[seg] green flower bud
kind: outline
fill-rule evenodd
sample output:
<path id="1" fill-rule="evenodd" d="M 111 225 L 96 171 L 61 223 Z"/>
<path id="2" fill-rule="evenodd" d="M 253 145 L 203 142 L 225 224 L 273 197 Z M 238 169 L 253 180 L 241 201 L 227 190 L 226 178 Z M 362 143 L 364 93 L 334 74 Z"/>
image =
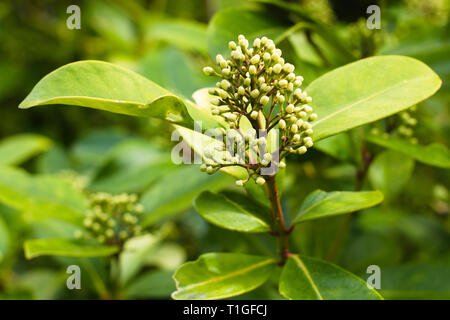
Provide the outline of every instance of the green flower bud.
<path id="1" fill-rule="evenodd" d="M 255 66 L 253 65 L 252 64 L 249 68 L 249 74 L 251 75 L 255 75 L 257 72 L 257 70 Z"/>
<path id="2" fill-rule="evenodd" d="M 298 131 L 298 126 L 295 124 L 294 123 L 291 127 L 291 132 L 293 133 L 297 133 Z"/>
<path id="3" fill-rule="evenodd" d="M 282 118 L 278 123 L 279 128 L 281 129 L 285 129 L 286 127 L 286 123 Z"/>
<path id="4" fill-rule="evenodd" d="M 221 70 L 222 74 L 225 76 L 231 75 L 230 74 L 231 70 L 229 68 L 225 68 Z"/>
<path id="5" fill-rule="evenodd" d="M 261 44 L 261 40 L 258 38 L 256 38 L 253 43 L 253 47 L 255 48 L 259 48 Z"/>
<path id="6" fill-rule="evenodd" d="M 286 108 L 286 112 L 290 113 L 294 112 L 295 107 L 294 106 L 293 104 L 289 104 Z"/>
<path id="7" fill-rule="evenodd" d="M 277 64 L 275 65 L 274 65 L 272 70 L 273 70 L 274 73 L 278 74 L 282 71 L 282 67 L 281 64 Z"/>
<path id="8" fill-rule="evenodd" d="M 221 86 L 224 90 L 228 90 L 231 86 L 231 84 L 227 79 L 226 81 L 225 79 L 221 81 Z"/>
<path id="9" fill-rule="evenodd" d="M 245 91 L 244 87 L 240 86 L 238 89 L 238 93 L 239 95 L 244 96 L 245 95 Z"/>
<path id="10" fill-rule="evenodd" d="M 270 53 L 266 52 L 265 52 L 263 56 L 263 60 L 267 63 L 270 62 L 271 58 L 271 57 Z"/>
<path id="11" fill-rule="evenodd" d="M 303 108 L 304 111 L 308 113 L 312 111 L 312 108 L 308 105 L 304 105 Z"/>
<path id="12" fill-rule="evenodd" d="M 297 142 L 300 141 L 300 135 L 299 134 L 295 134 L 293 137 L 293 141 Z"/>
<path id="13" fill-rule="evenodd" d="M 312 129 L 308 129 L 304 131 L 304 135 L 305 134 L 309 136 L 313 134 L 313 130 Z"/>
<path id="14" fill-rule="evenodd" d="M 234 41 L 230 41 L 228 44 L 228 45 L 231 50 L 235 50 L 237 46 L 235 42 Z"/>
<path id="15" fill-rule="evenodd" d="M 252 111 L 250 115 L 251 118 L 255 120 L 258 118 L 258 113 L 259 115 L 258 111 Z"/>
<path id="16" fill-rule="evenodd" d="M 238 180 L 234 183 L 236 183 L 236 185 L 242 187 L 244 185 L 244 181 L 242 180 Z"/>
<path id="17" fill-rule="evenodd" d="M 286 166 L 285 162 L 281 161 L 280 160 L 279 167 L 280 168 L 285 168 Z"/>
<path id="18" fill-rule="evenodd" d="M 112 229 L 107 229 L 105 232 L 106 237 L 110 238 L 114 237 L 114 230 Z"/>
<path id="19" fill-rule="evenodd" d="M 250 86 L 251 82 L 251 79 L 250 78 L 246 78 L 244 81 L 244 86 L 246 86 L 246 87 Z"/>
<path id="20" fill-rule="evenodd" d="M 251 58 L 250 63 L 254 65 L 258 64 L 260 60 L 260 56 L 257 54 Z"/>
<path id="21" fill-rule="evenodd" d="M 219 63 L 224 60 L 223 56 L 220 54 L 219 53 L 216 57 L 216 60 L 217 64 L 221 64 Z"/>
<path id="22" fill-rule="evenodd" d="M 265 180 L 263 177 L 259 176 L 256 180 L 256 183 L 261 186 L 265 184 L 266 181 Z"/>
<path id="23" fill-rule="evenodd" d="M 207 166 L 204 162 L 200 167 L 200 171 L 205 172 L 207 168 Z"/>
<path id="24" fill-rule="evenodd" d="M 258 97 L 260 93 L 258 89 L 253 89 L 255 90 L 252 90 L 250 94 L 252 98 L 256 98 Z"/>
<path id="25" fill-rule="evenodd" d="M 307 148 L 304 146 L 300 146 L 302 147 L 298 148 L 297 152 L 301 155 L 301 154 L 305 154 L 307 152 Z"/>
<path id="26" fill-rule="evenodd" d="M 291 73 L 293 72 L 295 68 L 292 64 L 288 63 L 283 66 L 283 71 L 287 73 Z"/>
<path id="27" fill-rule="evenodd" d="M 262 96 L 260 100 L 260 102 L 262 105 L 266 105 L 269 101 L 269 97 L 267 96 Z"/>
<path id="28" fill-rule="evenodd" d="M 310 121 L 313 121 L 317 119 L 317 115 L 318 114 L 314 113 L 310 115 L 309 118 Z"/>
<path id="29" fill-rule="evenodd" d="M 210 67 L 204 67 L 203 70 L 204 74 L 208 76 L 212 75 L 214 73 L 214 69 Z"/>
<path id="30" fill-rule="evenodd" d="M 221 101 L 219 99 L 215 98 L 213 99 L 211 99 L 210 102 L 211 104 L 216 106 L 220 105 Z"/>
<path id="31" fill-rule="evenodd" d="M 298 113 L 298 116 L 301 118 L 305 118 L 307 114 L 305 113 L 307 112 L 302 111 Z"/>
<path id="32" fill-rule="evenodd" d="M 278 83 L 280 87 L 284 88 L 285 87 L 288 85 L 288 81 L 286 80 L 280 80 Z"/>

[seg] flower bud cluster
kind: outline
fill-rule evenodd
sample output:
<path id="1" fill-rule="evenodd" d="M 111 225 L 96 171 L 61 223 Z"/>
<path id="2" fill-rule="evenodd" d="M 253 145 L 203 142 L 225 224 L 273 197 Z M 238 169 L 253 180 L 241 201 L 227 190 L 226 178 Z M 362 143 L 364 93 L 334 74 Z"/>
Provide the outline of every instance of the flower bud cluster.
<path id="1" fill-rule="evenodd" d="M 312 108 L 308 105 L 313 100 L 306 92 L 300 89 L 304 78 L 294 73 L 295 67 L 282 58 L 282 51 L 276 47 L 273 41 L 265 37 L 255 39 L 251 48 L 249 42 L 244 36 L 240 35 L 237 43 L 232 40 L 229 44 L 231 54 L 229 60 L 219 54 L 216 58 L 217 68 L 207 67 L 203 69 L 204 73 L 221 78 L 216 87 L 209 90 L 209 94 L 215 96 L 211 101 L 211 110 L 212 114 L 223 118 L 231 129 L 236 129 L 238 133 L 222 132 L 226 137 L 218 142 L 223 144 L 213 147 L 218 151 L 226 150 L 224 146 L 229 138 L 236 139 L 236 150 L 243 149 L 243 153 L 237 156 L 229 155 L 220 155 L 218 160 L 216 155 L 210 152 L 206 154 L 204 165 L 200 168 L 208 173 L 213 173 L 224 166 L 235 164 L 248 164 L 252 159 L 251 151 L 257 151 L 258 155 L 259 165 L 250 167 L 255 173 L 255 181 L 259 184 L 264 184 L 264 178 L 259 172 L 260 168 L 271 164 L 273 155 L 266 152 L 266 137 L 252 139 L 253 132 L 244 132 L 241 128 L 243 118 L 247 119 L 251 124 L 253 131 L 264 130 L 268 133 L 272 129 L 277 127 L 280 131 L 280 140 L 277 159 L 282 159 L 288 153 L 304 154 L 313 144 L 311 136 L 313 132 L 311 122 L 317 119 L 317 114 L 312 112 Z M 277 160 L 276 166 L 281 167 L 285 166 L 284 162 Z M 240 181 L 236 184 L 241 185 L 247 181 Z M 245 143 L 250 141 L 249 145 L 245 147 Z"/>
<path id="2" fill-rule="evenodd" d="M 412 143 L 416 143 L 418 142 L 417 138 L 413 136 L 414 134 L 414 128 L 417 124 L 417 119 L 412 115 L 416 110 L 416 106 L 414 106 L 387 119 L 387 125 L 389 130 L 387 130 L 382 134 L 387 137 L 392 136 L 396 136 L 400 138 L 409 140 Z M 377 127 L 373 127 L 371 133 L 376 135 L 381 133 Z"/>
<path id="3" fill-rule="evenodd" d="M 87 213 L 83 223 L 86 231 L 76 234 L 76 238 L 95 239 L 101 243 L 112 245 L 121 244 L 129 238 L 141 234 L 142 229 L 139 224 L 143 209 L 142 205 L 137 204 L 137 196 L 133 194 L 126 194 L 112 195 L 107 193 L 99 192 L 91 195 L 91 208 Z"/>

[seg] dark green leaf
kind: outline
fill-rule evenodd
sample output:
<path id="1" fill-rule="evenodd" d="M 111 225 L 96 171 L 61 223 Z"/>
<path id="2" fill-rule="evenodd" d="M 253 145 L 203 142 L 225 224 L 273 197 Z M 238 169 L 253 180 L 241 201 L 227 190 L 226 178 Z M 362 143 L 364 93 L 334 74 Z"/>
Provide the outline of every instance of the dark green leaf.
<path id="1" fill-rule="evenodd" d="M 308 196 L 303 203 L 300 211 L 294 219 L 293 224 L 310 220 L 324 218 L 341 214 L 350 213 L 376 205 L 383 201 L 383 194 L 378 191 L 367 191 L 351 192 L 343 191 L 325 192 L 321 190 L 317 190 L 308 195 Z"/>
<path id="2" fill-rule="evenodd" d="M 279 289 L 281 294 L 289 299 L 300 300 L 350 300 L 354 299 L 361 300 L 377 300 L 383 298 L 373 289 L 369 289 L 364 281 L 351 273 L 333 264 L 316 259 L 303 256 L 291 255 L 288 259 L 284 267 L 281 275 Z"/>
<path id="3" fill-rule="evenodd" d="M 207 221 L 220 227 L 236 231 L 253 233 L 258 232 L 265 232 L 270 231 L 270 223 L 268 220 L 270 213 L 266 208 L 260 206 L 251 199 L 239 194 L 216 194 L 206 191 L 201 194 L 196 198 L 194 206 L 198 213 Z"/>
<path id="4" fill-rule="evenodd" d="M 233 253 L 210 253 L 200 256 L 198 260 L 184 264 L 177 270 L 174 277 L 178 289 L 172 295 L 173 299 L 181 300 L 186 299 L 190 300 L 197 299 L 221 299 L 238 295 L 252 290 L 260 286 L 268 279 L 274 268 L 276 261 L 270 258 L 264 257 Z"/>

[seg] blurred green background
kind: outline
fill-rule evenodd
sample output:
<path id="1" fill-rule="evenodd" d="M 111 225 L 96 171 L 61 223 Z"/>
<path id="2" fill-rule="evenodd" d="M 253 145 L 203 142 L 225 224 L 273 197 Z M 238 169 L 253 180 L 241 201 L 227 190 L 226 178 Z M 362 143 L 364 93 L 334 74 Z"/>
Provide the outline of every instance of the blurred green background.
<path id="1" fill-rule="evenodd" d="M 212 0 L 98 1 L 43 1 L 7 0 L 0 2 L 0 101 L 2 120 L 0 127 L 0 165 L 17 169 L 31 187 L 20 189 L 22 196 L 33 196 L 35 180 L 49 176 L 78 188 L 93 191 L 137 193 L 152 218 L 151 234 L 155 239 L 143 247 L 128 278 L 124 280 L 123 298 L 168 298 L 175 287 L 170 274 L 182 263 L 210 250 L 271 254 L 276 251 L 268 237 L 237 234 L 211 226 L 197 216 L 191 206 L 193 198 L 202 190 L 232 188 L 233 180 L 224 175 L 205 176 L 195 167 L 177 167 L 170 162 L 171 128 L 167 123 L 154 119 L 141 119 L 89 109 L 66 106 L 35 108 L 26 111 L 16 108 L 41 78 L 64 64 L 85 59 L 105 60 L 130 68 L 180 96 L 193 101 L 192 94 L 198 89 L 214 86 L 215 81 L 200 72 L 226 43 L 223 34 L 259 28 L 275 35 L 290 32 L 281 43 L 283 53 L 308 83 L 327 71 L 355 60 L 373 55 L 398 54 L 417 58 L 429 65 L 443 79 L 443 86 L 435 96 L 420 104 L 414 114 L 418 121 L 413 134 L 422 145 L 437 141 L 448 146 L 450 134 L 450 88 L 448 82 L 450 75 L 449 0 L 350 1 L 314 0 L 283 1 L 275 5 L 270 1 Z M 394 299 L 450 299 L 450 267 L 449 170 L 425 165 L 401 154 L 370 145 L 370 149 L 376 157 L 362 188 L 378 188 L 388 195 L 381 206 L 367 210 L 353 218 L 334 262 L 367 279 L 366 268 L 372 264 L 380 265 L 382 272 L 382 295 Z M 23 241 L 30 238 L 73 237 L 73 227 L 62 219 L 38 217 L 31 209 L 11 200 L 12 195 L 6 193 L 0 199 L 0 299 L 104 298 L 108 284 L 105 262 L 100 259 L 41 258 L 27 261 L 22 250 Z M 302 158 L 292 157 L 284 183 L 283 206 L 288 214 L 295 213 L 305 196 L 313 190 L 353 190 L 359 154 L 348 149 L 346 154 L 315 151 Z M 295 245 L 300 252 L 325 259 L 344 219 L 338 217 L 304 224 L 294 232 Z M 85 290 L 70 291 L 65 288 L 65 267 L 73 263 L 90 270 Z M 381 8 L 382 27 L 379 31 L 366 28 L 366 7 L 376 2 Z M 75 3 L 81 8 L 81 30 L 68 30 L 66 8 Z M 273 285 L 269 283 L 243 298 L 280 298 Z M 0 169 L 0 193 L 5 192 L 12 183 Z M 321 26 L 314 30 L 296 28 L 301 22 Z M 357 136 L 362 129 L 354 129 L 350 136 Z M 31 205 L 39 205 L 42 199 L 37 197 Z"/>

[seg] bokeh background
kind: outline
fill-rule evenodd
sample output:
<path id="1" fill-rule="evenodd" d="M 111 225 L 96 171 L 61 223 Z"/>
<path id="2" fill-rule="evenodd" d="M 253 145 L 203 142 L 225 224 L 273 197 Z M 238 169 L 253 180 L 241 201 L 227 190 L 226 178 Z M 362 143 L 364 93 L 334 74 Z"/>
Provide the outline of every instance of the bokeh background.
<path id="1" fill-rule="evenodd" d="M 197 167 L 179 168 L 170 163 L 170 125 L 155 119 L 141 119 L 83 108 L 64 106 L 51 106 L 21 110 L 16 108 L 42 77 L 66 63 L 88 59 L 109 61 L 131 69 L 189 100 L 197 89 L 214 86 L 215 80 L 205 76 L 200 71 L 215 58 L 218 37 L 214 30 L 235 32 L 248 20 L 286 31 L 301 22 L 317 23 L 324 27 L 322 36 L 307 30 L 294 31 L 284 43 L 285 52 L 308 83 L 327 71 L 355 60 L 373 55 L 398 54 L 415 57 L 429 65 L 443 79 L 443 86 L 437 94 L 419 105 L 414 116 L 419 120 L 413 134 L 421 144 L 439 142 L 447 146 L 450 135 L 449 109 L 450 97 L 449 77 L 450 73 L 449 0 L 348 1 L 328 0 L 282 1 L 288 8 L 265 1 L 220 0 L 90 1 L 47 1 L 5 0 L 0 2 L 0 150 L 7 144 L 14 149 L 22 147 L 14 138 L 25 133 L 41 135 L 39 145 L 21 159 L 8 163 L 34 176 L 50 175 L 93 191 L 138 193 L 144 199 L 146 210 L 155 217 L 151 232 L 159 237 L 156 244 L 146 247 L 137 268 L 124 285 L 123 298 L 168 298 L 175 287 L 170 275 L 180 264 L 212 250 L 257 253 L 274 253 L 270 238 L 237 234 L 216 228 L 203 221 L 191 207 L 192 199 L 202 190 L 229 188 L 233 183 L 230 178 L 220 174 L 210 177 L 199 173 Z M 382 267 L 382 295 L 394 299 L 431 299 L 450 298 L 449 169 L 431 167 L 397 155 L 379 161 L 370 175 L 384 177 L 377 183 L 368 178 L 363 188 L 381 188 L 389 197 L 383 205 L 367 211 L 351 221 L 341 249 L 334 259 L 336 263 L 365 278 L 367 265 L 376 264 Z M 25 259 L 22 246 L 25 238 L 73 237 L 73 227 L 57 219 L 40 219 L 0 196 L 0 298 L 48 299 L 65 298 L 100 298 L 103 292 L 92 281 L 86 280 L 86 287 L 78 292 L 65 289 L 65 266 L 75 261 L 64 258 Z M 305 195 L 317 188 L 328 190 L 353 190 L 357 166 L 347 158 L 315 151 L 305 157 L 291 159 L 284 187 L 283 204 L 288 214 L 296 211 Z M 306 224 L 295 231 L 294 240 L 300 251 L 321 258 L 326 257 L 343 221 L 338 217 Z M 377 3 L 381 8 L 381 30 L 369 30 L 366 26 L 366 7 Z M 81 30 L 68 30 L 66 8 L 75 3 L 81 8 Z M 270 283 L 245 298 L 281 298 Z M 104 263 L 93 259 L 91 264 L 100 278 L 107 278 Z M 213 26 L 211 22 L 216 13 L 227 17 L 228 23 Z M 332 46 L 326 39 L 331 37 L 336 41 Z"/>

